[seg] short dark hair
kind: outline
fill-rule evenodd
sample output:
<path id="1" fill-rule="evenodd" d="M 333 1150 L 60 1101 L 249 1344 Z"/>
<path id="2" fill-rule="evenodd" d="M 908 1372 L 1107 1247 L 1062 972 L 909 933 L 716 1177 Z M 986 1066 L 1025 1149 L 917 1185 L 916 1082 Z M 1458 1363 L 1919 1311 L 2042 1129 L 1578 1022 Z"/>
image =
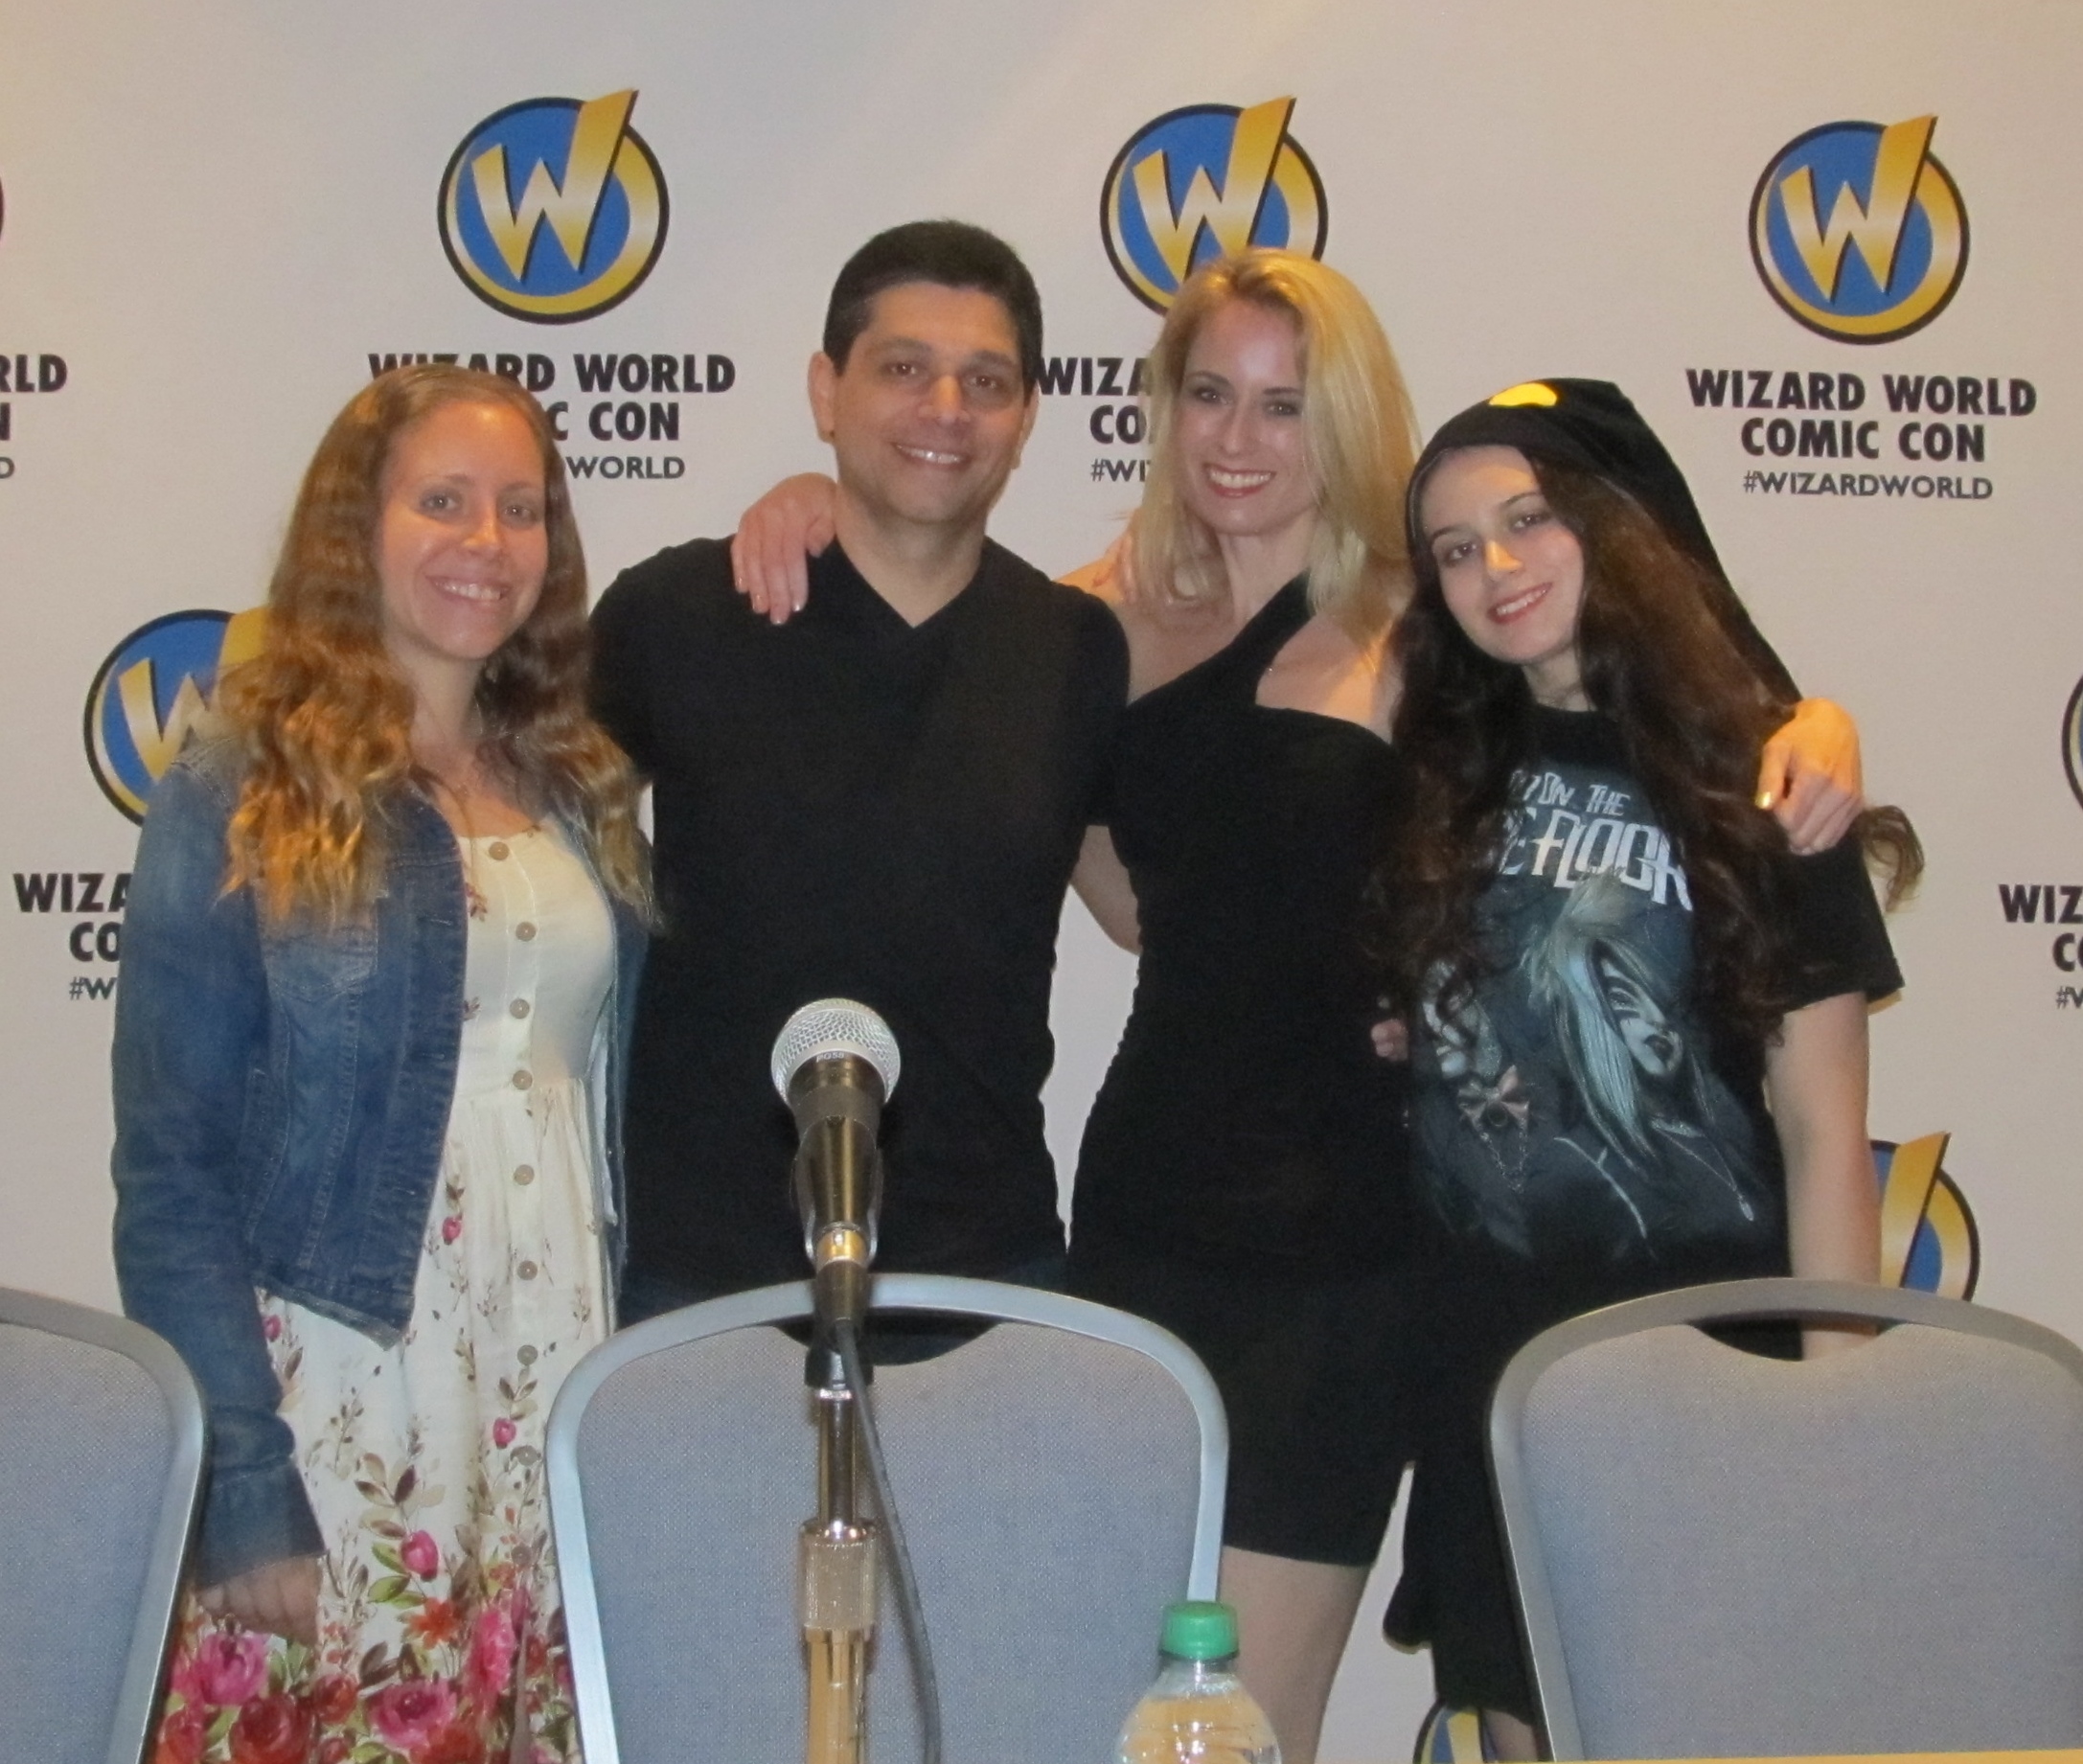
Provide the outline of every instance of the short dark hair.
<path id="1" fill-rule="evenodd" d="M 875 298 L 887 288 L 911 282 L 981 291 L 998 300 L 1006 309 L 1017 335 L 1023 392 L 1031 393 L 1042 378 L 1042 322 L 1040 295 L 1031 274 L 1009 244 L 982 228 L 950 219 L 915 221 L 888 229 L 870 240 L 846 262 L 833 287 L 825 322 L 822 352 L 843 372 L 852 346 L 869 323 Z"/>

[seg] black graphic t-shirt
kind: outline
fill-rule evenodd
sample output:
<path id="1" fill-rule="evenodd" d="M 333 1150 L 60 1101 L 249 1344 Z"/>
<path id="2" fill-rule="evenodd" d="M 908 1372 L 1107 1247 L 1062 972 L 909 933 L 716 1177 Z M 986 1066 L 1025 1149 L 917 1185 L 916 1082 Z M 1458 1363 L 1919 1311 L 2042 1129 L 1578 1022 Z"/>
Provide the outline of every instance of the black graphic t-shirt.
<path id="1" fill-rule="evenodd" d="M 1567 1281 L 1609 1270 L 1625 1289 L 1785 1270 L 1784 1170 L 1762 1091 L 1762 1049 L 1729 1045 L 1702 1012 L 1692 989 L 1692 901 L 1686 878 L 1624 759 L 1614 727 L 1597 715 L 1539 711 L 1536 753 L 1519 774 L 1499 874 L 1479 907 L 1494 964 L 1468 1005 L 1445 1019 L 1435 1002 L 1425 1009 L 1414 1054 L 1415 1117 L 1424 1192 L 1449 1244 L 1486 1261 L 1529 1262 Z M 1901 983 L 1856 844 L 1811 859 L 1790 859 L 1775 908 L 1783 910 L 1795 1006 L 1853 991 L 1879 997 Z"/>
<path id="2" fill-rule="evenodd" d="M 1418 1464 L 1405 1533 L 1405 1569 L 1385 1627 L 1402 1642 L 1431 1641 L 1442 1695 L 1454 1703 L 1527 1709 L 1508 1573 L 1498 1543 L 1484 1444 L 1491 1394 L 1514 1352 L 1568 1317 L 1658 1290 L 1788 1271 L 1784 1166 L 1763 1094 L 1763 1049 L 1722 1031 L 1693 987 L 1691 890 L 1608 722 L 1596 715 L 1538 711 L 1534 752 L 1521 772 L 1499 872 L 1479 909 L 1493 965 L 1469 1009 L 1443 1022 L 1436 1005 L 1413 1026 L 1413 1103 L 1419 1185 L 1435 1243 L 1422 1264 L 1423 1377 L 1412 1382 Z M 1849 840 L 1824 855 L 1785 860 L 1766 908 L 1782 927 L 1787 991 L 1796 1006 L 1848 993 L 1883 996 L 1901 984 L 1859 848 Z M 1780 1355 L 1798 1351 L 1798 1332 L 1769 1325 L 1745 1332 L 1741 1345 Z"/>

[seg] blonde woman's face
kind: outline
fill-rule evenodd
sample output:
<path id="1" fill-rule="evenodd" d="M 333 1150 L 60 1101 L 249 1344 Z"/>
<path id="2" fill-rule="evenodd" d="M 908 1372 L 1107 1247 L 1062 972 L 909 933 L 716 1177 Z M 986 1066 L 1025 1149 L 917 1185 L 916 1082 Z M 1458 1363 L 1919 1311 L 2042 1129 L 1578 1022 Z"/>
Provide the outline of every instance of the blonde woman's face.
<path id="1" fill-rule="evenodd" d="M 547 566 L 546 490 L 540 454 L 533 432 L 520 413 L 501 403 L 450 402 L 440 406 L 396 435 L 385 469 L 377 550 L 385 644 L 409 676 L 427 666 L 480 668 L 529 618 L 539 597 Z"/>
<path id="2" fill-rule="evenodd" d="M 1304 545 L 1315 521 L 1318 490 L 1306 457 L 1303 380 L 1297 327 L 1288 314 L 1233 298 L 1217 307 L 1202 324 L 1187 355 L 1171 435 L 1181 495 L 1191 513 L 1220 537 L 1264 538 L 1299 536 Z"/>

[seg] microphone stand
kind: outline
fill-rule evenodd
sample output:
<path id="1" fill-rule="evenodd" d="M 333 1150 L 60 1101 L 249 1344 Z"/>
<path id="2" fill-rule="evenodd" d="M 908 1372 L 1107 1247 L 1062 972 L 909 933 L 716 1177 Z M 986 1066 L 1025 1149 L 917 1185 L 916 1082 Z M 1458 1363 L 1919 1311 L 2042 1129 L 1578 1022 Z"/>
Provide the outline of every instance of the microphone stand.
<path id="1" fill-rule="evenodd" d="M 874 1214 L 880 1199 L 881 1167 L 874 1137 L 874 1114 L 884 1093 L 881 1076 L 867 1062 L 846 1055 L 819 1062 L 825 1078 L 843 1072 L 852 1088 L 825 1094 L 821 1111 L 812 1104 L 821 1074 L 809 1066 L 798 1072 L 788 1096 L 805 1134 L 796 1168 L 798 1198 L 809 1225 L 807 1247 L 814 1269 L 814 1322 L 805 1377 L 815 1395 L 817 1448 L 817 1514 L 801 1528 L 798 1560 L 798 1614 L 806 1643 L 807 1688 L 806 1764 L 867 1764 L 867 1656 L 878 1602 L 878 1527 L 860 1514 L 858 1409 L 839 1346 L 842 1326 L 858 1333 L 867 1314 Z M 821 1170 L 828 1187 L 820 1194 L 812 1168 Z"/>
<path id="2" fill-rule="evenodd" d="M 806 1764 L 865 1764 L 867 1753 L 867 1652 L 877 1611 L 877 1526 L 859 1514 L 858 1410 L 831 1328 L 821 1315 L 806 1363 L 806 1382 L 815 1392 L 817 1445 L 817 1515 L 801 1527 L 799 1546 L 799 1616 L 806 1641 L 808 1680 Z"/>

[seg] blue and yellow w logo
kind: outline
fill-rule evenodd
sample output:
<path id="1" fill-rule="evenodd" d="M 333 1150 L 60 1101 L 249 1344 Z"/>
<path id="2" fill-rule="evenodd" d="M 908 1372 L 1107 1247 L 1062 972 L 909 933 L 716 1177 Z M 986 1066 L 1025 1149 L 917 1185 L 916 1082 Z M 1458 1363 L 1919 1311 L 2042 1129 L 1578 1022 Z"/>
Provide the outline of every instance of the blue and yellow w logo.
<path id="1" fill-rule="evenodd" d="M 1972 1298 L 1979 1279 L 1980 1235 L 1965 1198 L 1941 1163 L 1951 1136 L 1943 1132 L 1900 1144 L 1877 1140 L 1872 1145 L 1881 1199 L 1881 1283 L 1957 1298 Z"/>
<path id="2" fill-rule="evenodd" d="M 1934 320 L 1958 287 L 1966 267 L 1968 234 L 1966 212 L 1950 175 L 1928 150 L 1936 117 L 1924 116 L 1889 126 L 1860 122 L 1834 123 L 1810 131 L 1785 146 L 1767 168 L 1752 197 L 1751 227 L 1752 260 L 1773 297 L 1798 322 L 1823 335 L 1855 343 L 1881 343 L 1907 335 Z"/>
<path id="3" fill-rule="evenodd" d="M 1103 235 L 1113 268 L 1133 294 L 1156 310 L 1166 309 L 1194 267 L 1210 258 L 1254 245 L 1280 247 L 1319 258 L 1328 229 L 1322 184 L 1307 155 L 1286 133 L 1295 101 L 1285 97 L 1247 108 L 1207 103 L 1175 110 L 1139 128 L 1118 154 L 1108 175 L 1103 199 Z"/>
<path id="4" fill-rule="evenodd" d="M 628 123 L 637 93 L 629 89 L 596 100 L 535 99 L 505 108 L 478 124 L 456 149 L 444 175 L 439 212 L 443 242 L 453 267 L 472 291 L 500 310 L 538 323 L 563 323 L 593 316 L 629 297 L 647 276 L 663 247 L 668 216 L 666 189 L 655 157 Z"/>
<path id="5" fill-rule="evenodd" d="M 215 731 L 214 693 L 218 673 L 258 652 L 264 628 L 264 610 L 255 609 L 235 615 L 214 610 L 180 611 L 153 620 L 123 639 L 102 664 L 89 690 L 85 718 L 86 747 L 95 778 L 111 803 L 134 822 L 143 818 L 151 789 L 190 740 Z"/>

